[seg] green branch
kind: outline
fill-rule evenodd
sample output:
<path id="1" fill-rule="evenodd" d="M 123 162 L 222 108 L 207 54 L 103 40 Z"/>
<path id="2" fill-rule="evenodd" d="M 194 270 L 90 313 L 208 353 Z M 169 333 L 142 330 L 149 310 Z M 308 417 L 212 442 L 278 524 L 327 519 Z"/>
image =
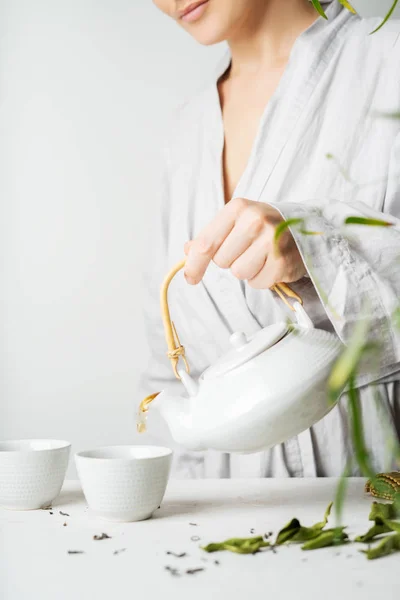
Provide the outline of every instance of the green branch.
<path id="1" fill-rule="evenodd" d="M 311 0 L 311 2 L 314 7 L 321 16 L 325 19 L 327 19 L 327 17 L 319 1 L 320 0 Z"/>
<path id="2" fill-rule="evenodd" d="M 394 0 L 393 4 L 386 16 L 382 22 L 376 29 L 372 31 L 370 35 L 377 32 L 378 31 L 385 25 L 392 15 L 398 3 L 398 0 Z"/>

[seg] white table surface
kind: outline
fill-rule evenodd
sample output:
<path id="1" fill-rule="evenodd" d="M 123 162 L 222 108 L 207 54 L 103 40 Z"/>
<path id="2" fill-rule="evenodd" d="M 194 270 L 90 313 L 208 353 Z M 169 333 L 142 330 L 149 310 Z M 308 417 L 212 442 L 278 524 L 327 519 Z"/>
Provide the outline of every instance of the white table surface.
<path id="1" fill-rule="evenodd" d="M 253 527 L 257 535 L 271 531 L 275 533 L 293 517 L 298 517 L 303 524 L 310 525 L 320 520 L 329 501 L 334 498 L 336 481 L 332 479 L 300 479 L 296 480 L 236 479 L 171 481 L 161 508 L 151 520 L 128 524 L 109 523 L 91 515 L 77 481 L 66 482 L 61 494 L 55 502 L 52 516 L 46 511 L 10 512 L 0 508 L 0 600 L 122 600 L 126 599 L 149 600 L 161 598 L 200 600 L 210 599 L 229 600 L 256 598 L 283 600 L 291 598 L 317 600 L 400 599 L 400 553 L 370 562 L 359 552 L 361 544 L 304 552 L 299 546 L 279 547 L 275 554 L 271 550 L 255 555 L 237 555 L 229 553 L 207 554 L 198 547 L 202 544 L 232 537 L 248 537 Z M 371 498 L 364 495 L 362 480 L 350 480 L 344 521 L 351 536 L 365 532 L 369 527 L 368 517 Z M 172 576 L 165 568 L 166 564 L 185 572 L 189 568 L 201 567 L 206 570 L 193 575 Z M 112 538 L 94 542 L 93 534 L 109 534 Z M 165 553 L 169 551 L 188 553 L 185 558 L 176 558 Z M 84 554 L 68 555 L 67 550 L 83 550 Z M 113 551 L 126 548 L 124 552 L 114 556 Z M 71 515 L 67 518 L 59 514 L 60 510 Z M 191 536 L 199 536 L 201 541 L 192 541 Z"/>

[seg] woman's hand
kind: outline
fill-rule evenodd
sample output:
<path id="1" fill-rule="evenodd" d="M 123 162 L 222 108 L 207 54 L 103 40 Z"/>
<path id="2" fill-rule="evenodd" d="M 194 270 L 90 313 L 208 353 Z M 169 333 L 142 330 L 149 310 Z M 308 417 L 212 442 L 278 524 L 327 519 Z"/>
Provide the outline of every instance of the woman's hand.
<path id="1" fill-rule="evenodd" d="M 235 198 L 228 203 L 205 229 L 192 241 L 186 243 L 185 250 L 187 257 L 185 268 L 185 276 L 188 283 L 196 284 L 201 281 L 209 263 L 213 261 L 224 270 L 230 268 L 234 276 L 242 280 L 247 280 L 251 287 L 259 289 L 267 289 L 281 282 L 290 283 L 300 279 L 307 273 L 291 232 L 287 228 L 280 237 L 276 247 L 274 240 L 275 228 L 284 220 L 278 211 L 267 204 L 240 198 Z"/>

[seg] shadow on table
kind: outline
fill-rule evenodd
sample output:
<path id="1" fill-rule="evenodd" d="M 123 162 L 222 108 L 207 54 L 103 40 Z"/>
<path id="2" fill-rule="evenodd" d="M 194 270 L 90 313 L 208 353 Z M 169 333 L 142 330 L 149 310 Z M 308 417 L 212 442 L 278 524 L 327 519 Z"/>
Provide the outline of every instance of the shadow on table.
<path id="1" fill-rule="evenodd" d="M 256 493 L 247 494 L 243 489 L 243 494 L 233 499 L 231 496 L 215 493 L 207 498 L 197 499 L 194 494 L 191 498 L 186 497 L 181 499 L 167 499 L 163 502 L 160 510 L 156 511 L 154 518 L 165 518 L 176 515 L 183 515 L 198 514 L 203 512 L 212 513 L 224 512 L 225 514 L 231 510 L 236 514 L 241 511 L 246 512 L 250 509 L 258 508 L 263 510 L 286 506 L 297 510 L 302 506 L 307 506 L 311 502 L 325 507 L 335 496 L 335 489 L 333 485 L 310 489 L 306 485 L 292 492 L 287 486 L 283 486 L 282 490 L 272 490 L 265 493 Z"/>
<path id="2" fill-rule="evenodd" d="M 55 507 L 64 506 L 74 504 L 74 505 L 81 504 L 87 505 L 82 491 L 80 490 L 63 490 L 57 498 L 53 501 L 52 505 L 55 509 Z"/>

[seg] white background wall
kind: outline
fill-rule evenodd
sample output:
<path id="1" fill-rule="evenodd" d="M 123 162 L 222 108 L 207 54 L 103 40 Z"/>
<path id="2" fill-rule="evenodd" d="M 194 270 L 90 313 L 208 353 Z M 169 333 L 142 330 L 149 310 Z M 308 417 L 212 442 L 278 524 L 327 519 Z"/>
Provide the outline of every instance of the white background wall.
<path id="1" fill-rule="evenodd" d="M 136 277 L 152 238 L 146 225 L 152 206 L 157 170 L 155 151 L 172 107 L 197 88 L 222 51 L 221 47 L 202 49 L 158 12 L 148 0 L 0 0 L 0 312 L 0 438 L 29 437 L 53 437 L 71 440 L 75 450 L 97 445 L 130 442 L 134 435 L 134 410 L 138 375 L 147 357 L 140 315 L 140 290 Z M 393 0 L 374 0 L 382 12 Z M 368 8 L 372 1 L 354 0 L 354 6 Z"/>

